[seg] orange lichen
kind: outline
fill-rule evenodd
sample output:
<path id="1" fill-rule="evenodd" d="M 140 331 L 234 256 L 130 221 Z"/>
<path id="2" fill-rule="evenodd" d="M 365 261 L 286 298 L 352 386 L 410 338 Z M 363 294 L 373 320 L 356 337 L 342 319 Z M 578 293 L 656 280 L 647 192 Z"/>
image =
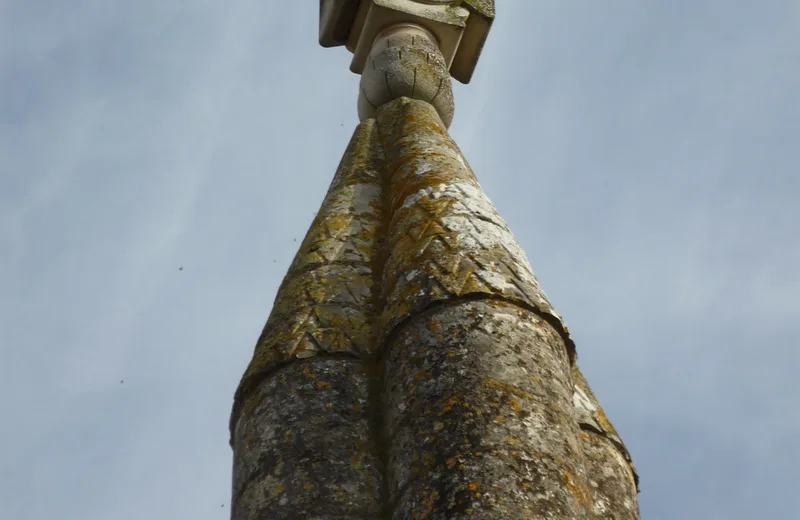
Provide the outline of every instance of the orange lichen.
<path id="1" fill-rule="evenodd" d="M 538 407 L 551 388 L 551 374 L 528 379 L 536 384 L 537 400 L 527 389 L 534 387 L 522 376 L 487 369 L 495 377 L 483 380 L 475 395 L 445 388 L 443 399 L 422 410 L 412 394 L 439 382 L 440 373 L 471 366 L 476 350 L 451 348 L 421 363 L 406 360 L 421 353 L 394 352 L 387 344 L 388 355 L 376 356 L 377 347 L 402 324 L 437 302 L 481 294 L 493 308 L 515 306 L 521 315 L 537 309 L 542 321 L 533 320 L 537 338 L 546 341 L 565 330 L 541 293 L 516 244 L 507 242 L 505 225 L 483 198 L 474 176 L 433 109 L 424 103 L 401 101 L 389 106 L 378 119 L 358 129 L 318 214 L 276 298 L 276 304 L 237 394 L 237 406 L 249 418 L 260 399 L 253 395 L 260 377 L 299 358 L 337 352 L 349 353 L 378 366 L 370 376 L 385 377 L 382 366 L 387 359 L 404 360 L 396 364 L 402 387 L 393 389 L 408 408 L 393 408 L 388 419 L 391 429 L 408 427 L 407 418 L 428 417 L 408 431 L 415 450 L 389 460 L 387 471 L 402 474 L 393 464 L 407 464 L 411 479 L 425 479 L 434 471 L 466 472 L 453 476 L 477 499 L 480 479 L 483 462 L 472 457 L 513 457 L 512 464 L 531 464 L 557 472 L 545 478 L 559 481 L 583 505 L 592 501 L 582 475 L 584 462 L 594 462 L 590 434 L 581 431 L 579 440 L 589 447 L 579 464 L 572 460 L 571 445 L 554 449 L 569 461 L 554 456 L 549 446 L 534 454 L 520 423 L 519 413 L 557 416 L 553 437 L 560 441 L 572 434 L 568 404 L 552 404 L 541 414 Z M 312 382 L 280 389 L 307 397 L 306 389 L 340 389 L 339 380 L 320 370 L 318 360 L 308 359 L 300 377 Z M 402 488 L 413 495 L 413 511 L 402 511 L 403 518 L 426 519 L 445 498 L 421 484 Z M 463 446 L 439 468 L 442 444 L 472 433 L 462 427 L 474 424 L 486 429 L 493 443 L 501 437 L 506 442 L 491 449 L 463 438 Z M 431 318 L 426 329 L 406 329 L 409 342 L 448 343 L 456 329 L 444 326 L 439 318 Z M 367 452 L 376 442 L 372 439 L 354 453 L 347 451 L 340 457 L 345 471 L 352 471 L 347 462 L 374 480 L 375 455 Z M 478 329 L 491 335 L 498 321 L 472 314 Z M 329 486 L 296 478 L 290 481 L 306 490 L 331 490 Z M 602 429 L 614 430 L 599 405 L 593 416 Z M 337 410 L 350 408 L 360 416 L 363 404 L 337 400 Z M 350 397 L 343 391 L 319 394 L 311 399 L 337 399 Z M 243 444 L 252 446 L 255 426 L 248 424 Z M 484 494 L 483 508 L 504 500 Z M 516 482 L 520 488 L 537 492 L 529 481 Z M 334 500 L 353 498 L 339 488 Z M 363 418 L 349 414 L 360 429 Z M 287 429 L 282 440 L 289 442 L 293 433 Z M 431 420 L 444 414 L 453 414 L 437 423 Z M 519 386 L 495 379 L 507 377 Z M 285 385 L 288 379 L 281 373 L 278 380 Z M 380 438 L 381 450 L 390 441 Z M 282 483 L 271 488 L 284 491 Z M 429 402 L 418 394 L 419 403 Z M 314 425 L 329 424 L 315 419 Z"/>
<path id="2" fill-rule="evenodd" d="M 445 398 L 444 404 L 440 413 L 439 411 L 439 415 L 443 415 L 447 413 L 452 411 L 454 406 L 458 405 L 458 396 L 452 395 L 446 399 Z"/>
<path id="3" fill-rule="evenodd" d="M 591 504 L 591 496 L 585 484 L 577 480 L 567 469 L 563 469 L 563 474 L 566 488 L 572 493 L 579 503 L 586 505 Z"/>
<path id="4" fill-rule="evenodd" d="M 412 518 L 415 520 L 422 520 L 428 517 L 434 510 L 435 503 L 439 495 L 439 492 L 434 490 L 435 491 L 430 492 L 421 505 L 423 507 L 422 511 L 416 511 Z"/>
<path id="5" fill-rule="evenodd" d="M 498 381 L 492 378 L 488 378 L 484 380 L 484 383 L 491 387 L 503 390 L 505 396 L 510 394 L 520 398 L 532 399 L 534 395 L 516 386 Z"/>
<path id="6" fill-rule="evenodd" d="M 434 318 L 430 320 L 430 330 L 435 333 L 441 332 L 442 328 L 441 320 L 437 319 L 438 318 Z"/>

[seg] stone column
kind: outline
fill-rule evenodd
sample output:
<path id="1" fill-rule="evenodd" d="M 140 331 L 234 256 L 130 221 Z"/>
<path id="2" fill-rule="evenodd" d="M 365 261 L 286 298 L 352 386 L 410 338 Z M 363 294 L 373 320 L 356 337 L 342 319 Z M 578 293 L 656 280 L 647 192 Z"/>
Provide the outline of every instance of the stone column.
<path id="1" fill-rule="evenodd" d="M 523 520 L 638 520 L 638 480 L 628 452 L 575 363 L 576 349 L 562 320 L 549 303 L 516 239 L 485 194 L 447 129 L 454 115 L 451 75 L 468 82 L 494 14 L 492 0 L 321 0 L 321 44 L 346 46 L 355 53 L 352 69 L 360 74 L 357 127 L 319 211 L 280 288 L 270 316 L 235 396 L 230 426 L 233 451 L 233 520 L 358 520 Z"/>

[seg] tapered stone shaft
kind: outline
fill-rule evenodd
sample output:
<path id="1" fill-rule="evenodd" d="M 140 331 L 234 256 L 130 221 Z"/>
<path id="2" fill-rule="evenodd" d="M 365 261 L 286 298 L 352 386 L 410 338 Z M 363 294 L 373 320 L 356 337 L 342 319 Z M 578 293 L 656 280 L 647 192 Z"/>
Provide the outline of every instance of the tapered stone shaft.
<path id="1" fill-rule="evenodd" d="M 634 476 L 627 454 L 601 411 L 582 378 L 574 376 L 572 343 L 565 328 L 540 289 L 524 255 L 505 223 L 488 200 L 433 107 L 426 103 L 402 99 L 381 107 L 378 118 L 387 172 L 391 172 L 388 201 L 391 217 L 383 276 L 384 306 L 382 315 L 384 376 L 384 400 L 382 406 L 388 450 L 386 474 L 390 509 L 394 520 L 418 518 L 443 519 L 550 518 L 557 519 L 630 518 L 636 511 Z"/>
<path id="2" fill-rule="evenodd" d="M 628 452 L 576 364 L 576 348 L 565 325 L 540 288 L 524 252 L 488 198 L 447 130 L 454 114 L 450 72 L 469 80 L 494 15 L 494 0 L 321 0 L 321 42 L 326 45 L 346 44 L 354 50 L 354 70 L 361 72 L 358 125 L 320 208 L 276 296 L 273 309 L 235 395 L 230 424 L 233 452 L 232 520 L 638 520 L 638 478 Z"/>
<path id="3" fill-rule="evenodd" d="M 278 292 L 272 312 L 236 394 L 231 421 L 231 441 L 234 452 L 232 518 L 236 520 L 342 519 L 375 518 L 380 511 L 383 473 L 372 415 L 378 402 L 374 393 L 379 383 L 374 361 L 376 348 L 374 328 L 379 292 L 380 255 L 383 232 L 382 176 L 378 162 L 380 152 L 374 120 L 358 126 L 318 214 Z"/>
<path id="4" fill-rule="evenodd" d="M 628 453 L 574 363 L 574 348 L 567 331 L 541 289 L 513 235 L 486 196 L 432 104 L 402 97 L 385 105 L 357 129 L 327 195 L 276 297 L 275 306 L 237 393 L 231 425 L 234 451 L 233 519 L 365 518 L 449 520 L 459 518 L 638 519 L 635 474 Z"/>

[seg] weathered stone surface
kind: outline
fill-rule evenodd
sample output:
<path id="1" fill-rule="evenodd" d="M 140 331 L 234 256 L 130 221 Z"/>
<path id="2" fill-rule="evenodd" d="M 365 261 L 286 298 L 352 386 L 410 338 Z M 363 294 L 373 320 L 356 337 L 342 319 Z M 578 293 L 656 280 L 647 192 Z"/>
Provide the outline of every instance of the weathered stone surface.
<path id="1" fill-rule="evenodd" d="M 574 348 L 565 327 L 540 288 L 520 247 L 484 193 L 432 105 L 403 97 L 380 108 L 376 117 L 358 126 L 319 213 L 281 287 L 271 315 L 236 394 L 231 425 L 234 466 L 232 515 L 235 520 L 304 519 L 452 520 L 457 519 L 638 520 L 637 477 L 628 453 L 575 363 Z"/>
<path id="2" fill-rule="evenodd" d="M 596 519 L 637 520 L 639 516 L 637 493 L 638 489 L 638 476 L 632 462 L 631 457 L 613 426 L 607 418 L 597 399 L 580 370 L 576 365 L 573 369 L 574 392 L 573 404 L 577 421 L 581 429 L 581 437 L 594 514 Z"/>
<path id="3" fill-rule="evenodd" d="M 459 149 L 450 137 L 433 107 L 424 102 L 403 98 L 383 106 L 378 112 L 378 127 L 385 154 L 386 168 L 390 175 L 389 202 L 391 219 L 387 244 L 388 256 L 383 268 L 383 291 L 385 302 L 382 317 L 383 332 L 387 333 L 406 318 L 436 302 L 469 295 L 490 295 L 531 307 L 547 317 L 564 337 L 571 356 L 574 350 L 566 328 L 539 286 L 526 257 L 503 220 L 485 195 Z"/>
<path id="4" fill-rule="evenodd" d="M 232 519 L 371 518 L 381 509 L 382 478 L 374 429 L 370 426 L 368 413 L 376 398 L 368 396 L 373 385 L 367 370 L 375 353 L 373 325 L 379 293 L 379 258 L 384 225 L 380 160 L 374 120 L 358 126 L 326 197 L 279 290 L 271 314 L 236 393 L 231 420 L 231 442 L 234 452 Z"/>
<path id="5" fill-rule="evenodd" d="M 463 0 L 463 2 L 471 7 L 478 13 L 487 18 L 495 18 L 495 0 Z"/>
<path id="6" fill-rule="evenodd" d="M 345 358 L 316 357 L 287 365 L 269 375 L 250 397 L 236 425 L 234 438 L 233 503 L 232 519 L 286 519 L 307 518 L 316 515 L 375 515 L 379 513 L 382 474 L 375 436 L 369 420 L 372 380 L 376 375 L 370 366 L 357 359 Z"/>
<path id="7" fill-rule="evenodd" d="M 368 358 L 375 354 L 372 321 L 377 311 L 376 300 L 379 296 L 380 253 L 384 226 L 380 164 L 380 154 L 374 121 L 366 121 L 356 129 L 320 209 L 277 294 L 271 315 L 256 345 L 253 358 L 244 375 L 236 394 L 231 423 L 233 428 L 238 413 L 252 390 L 264 376 L 277 367 L 294 359 L 312 357 L 321 353 L 348 353 L 357 357 Z"/>
<path id="8" fill-rule="evenodd" d="M 425 518 L 516 518 L 589 519 L 590 506 L 578 426 L 572 417 L 572 385 L 569 361 L 560 336 L 541 316 L 501 301 L 477 300 L 440 305 L 402 325 L 385 351 L 384 406 L 389 456 L 387 462 L 388 496 L 396 518 L 412 518 L 427 511 Z"/>

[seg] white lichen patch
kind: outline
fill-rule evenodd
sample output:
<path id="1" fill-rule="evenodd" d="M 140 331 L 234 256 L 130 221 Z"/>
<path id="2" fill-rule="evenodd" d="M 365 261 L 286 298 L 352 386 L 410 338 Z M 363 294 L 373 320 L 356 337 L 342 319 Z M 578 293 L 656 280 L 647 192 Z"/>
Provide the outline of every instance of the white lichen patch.
<path id="1" fill-rule="evenodd" d="M 425 197 L 439 198 L 441 195 L 446 193 L 447 185 L 445 184 L 437 184 L 437 185 L 425 187 L 412 194 L 407 197 L 401 207 L 401 209 L 406 209 L 416 204 Z"/>
<path id="2" fill-rule="evenodd" d="M 574 388 L 573 401 L 573 405 L 577 408 L 585 410 L 589 412 L 594 412 L 598 409 L 592 402 L 592 401 L 580 387 L 576 386 Z"/>

